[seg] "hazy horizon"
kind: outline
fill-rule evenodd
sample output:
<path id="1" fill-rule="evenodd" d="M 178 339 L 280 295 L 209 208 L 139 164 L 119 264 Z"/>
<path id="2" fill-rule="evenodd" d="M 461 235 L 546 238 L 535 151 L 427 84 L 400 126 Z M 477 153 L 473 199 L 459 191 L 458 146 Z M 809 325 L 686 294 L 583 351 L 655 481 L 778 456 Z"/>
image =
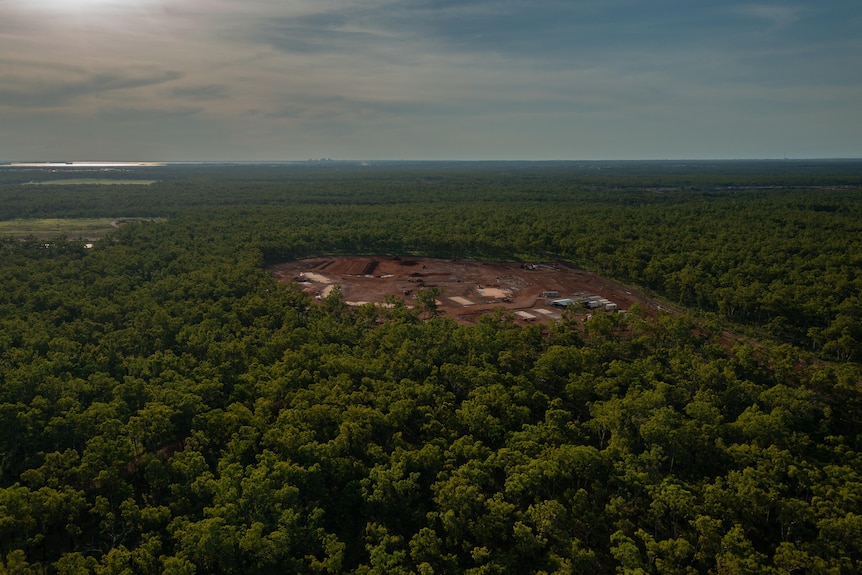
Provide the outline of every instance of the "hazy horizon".
<path id="1" fill-rule="evenodd" d="M 129 167 L 161 167 L 188 164 L 309 164 L 344 163 L 365 164 L 408 163 L 523 163 L 527 164 L 556 163 L 666 163 L 688 162 L 692 164 L 717 163 L 753 163 L 757 162 L 772 163 L 797 163 L 862 162 L 862 157 L 851 157 L 793 158 L 642 158 L 638 159 L 628 158 L 606 159 L 548 158 L 534 159 L 498 158 L 479 159 L 467 158 L 453 158 L 431 159 L 418 158 L 408 159 L 384 158 L 375 159 L 349 158 L 270 159 L 224 160 L 160 160 L 150 159 L 137 161 L 49 160 L 44 161 L 0 159 L 0 167 L 15 167 L 40 168 L 47 167 L 70 168 Z"/>

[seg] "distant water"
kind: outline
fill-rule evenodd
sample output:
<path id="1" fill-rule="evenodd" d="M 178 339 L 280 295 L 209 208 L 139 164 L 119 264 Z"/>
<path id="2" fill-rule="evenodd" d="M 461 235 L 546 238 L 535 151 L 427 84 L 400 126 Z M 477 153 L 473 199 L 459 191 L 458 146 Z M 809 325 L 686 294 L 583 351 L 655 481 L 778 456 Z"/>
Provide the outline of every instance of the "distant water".
<path id="1" fill-rule="evenodd" d="M 6 167 L 19 168 L 23 167 L 30 168 L 100 168 L 125 167 L 136 167 L 159 166 L 165 165 L 164 163 L 154 162 L 26 162 L 20 163 L 0 164 L 0 167 Z"/>

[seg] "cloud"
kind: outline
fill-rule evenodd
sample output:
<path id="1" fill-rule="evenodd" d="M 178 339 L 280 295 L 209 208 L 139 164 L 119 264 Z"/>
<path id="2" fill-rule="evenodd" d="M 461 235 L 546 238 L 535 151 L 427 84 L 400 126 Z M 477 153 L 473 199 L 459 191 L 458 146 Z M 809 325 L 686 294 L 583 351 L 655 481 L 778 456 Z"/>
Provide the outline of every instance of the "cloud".
<path id="1" fill-rule="evenodd" d="M 230 90 L 228 86 L 215 84 L 208 85 L 200 85 L 185 87 L 175 87 L 170 90 L 171 96 L 182 99 L 201 101 L 223 100 L 229 97 Z"/>
<path id="2" fill-rule="evenodd" d="M 267 42 L 276 49 L 290 53 L 304 54 L 327 53 L 342 53 L 352 51 L 358 46 L 364 45 L 370 47 L 386 40 L 382 35 L 367 31 L 352 30 L 327 27 L 311 27 L 290 23 L 280 25 L 273 25 L 267 32 Z"/>
<path id="3" fill-rule="evenodd" d="M 50 0 L 0 0 L 0 127 L 22 133 L 32 126 L 32 149 L 74 140 L 57 138 L 56 127 L 77 118 L 103 139 L 133 124 L 153 151 L 163 137 L 175 152 L 184 144 L 229 157 L 232 149 L 248 157 L 452 157 L 456 155 L 519 156 L 517 149 L 560 157 L 618 154 L 642 156 L 697 148 L 703 135 L 732 147 L 737 138 L 760 142 L 779 122 L 795 116 L 799 134 L 860 125 L 857 97 L 862 80 L 862 41 L 858 37 L 862 8 L 845 0 L 789 4 L 764 1 L 712 3 L 629 0 L 290 0 L 105 0 L 87 11 L 67 2 L 61 14 Z M 123 141 L 127 157 L 135 139 Z"/>
<path id="4" fill-rule="evenodd" d="M 97 117 L 109 124 L 146 124 L 158 120 L 165 120 L 176 121 L 181 119 L 197 117 L 204 110 L 200 107 L 188 106 L 163 106 L 149 108 L 137 107 L 133 108 L 113 105 L 109 105 L 99 110 Z"/>
<path id="5" fill-rule="evenodd" d="M 735 7 L 734 11 L 743 16 L 764 22 L 769 24 L 775 28 L 783 28 L 796 22 L 800 19 L 800 15 L 802 11 L 801 7 L 785 4 L 749 4 Z"/>
<path id="6" fill-rule="evenodd" d="M 55 108 L 73 105 L 80 99 L 90 96 L 100 97 L 112 92 L 158 85 L 181 78 L 183 74 L 177 71 L 157 71 L 145 69 L 116 70 L 107 72 L 89 73 L 71 68 L 65 70 L 78 78 L 67 80 L 56 80 L 52 78 L 44 78 L 19 85 L 15 82 L 9 82 L 6 87 L 0 89 L 0 105 L 28 108 Z"/>
<path id="7" fill-rule="evenodd" d="M 492 2 L 479 0 L 472 2 L 413 2 L 365 3 L 348 7 L 341 6 L 268 19 L 259 25 L 248 21 L 243 37 L 252 43 L 264 40 L 280 50 L 299 53 L 347 51 L 359 47 L 376 51 L 386 47 L 399 49 L 408 54 L 420 48 L 430 48 L 445 53 L 464 51 L 471 52 L 521 52 L 526 55 L 525 49 L 536 45 L 536 32 L 543 32 L 542 41 L 536 50 L 552 54 L 554 43 L 560 46 L 570 43 L 565 34 L 572 29 L 571 8 L 565 3 L 537 0 L 526 9 L 523 2 L 502 1 Z"/>

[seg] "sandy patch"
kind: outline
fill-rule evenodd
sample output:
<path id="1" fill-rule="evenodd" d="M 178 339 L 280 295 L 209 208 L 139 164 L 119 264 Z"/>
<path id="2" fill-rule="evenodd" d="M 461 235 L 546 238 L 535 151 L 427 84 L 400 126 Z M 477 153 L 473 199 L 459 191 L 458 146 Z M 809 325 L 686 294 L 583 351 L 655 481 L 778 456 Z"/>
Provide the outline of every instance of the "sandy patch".
<path id="1" fill-rule="evenodd" d="M 448 298 L 450 299 L 450 300 L 461 305 L 466 306 L 474 305 L 475 302 L 472 301 L 466 298 L 459 296 L 453 296 Z"/>
<path id="2" fill-rule="evenodd" d="M 331 279 L 323 275 L 312 272 L 302 272 L 299 276 L 308 280 L 320 283 L 331 284 L 333 283 Z"/>
<path id="3" fill-rule="evenodd" d="M 326 298 L 332 291 L 336 286 L 333 284 L 329 284 L 331 285 L 328 285 L 321 291 L 320 296 L 322 298 Z"/>
<path id="4" fill-rule="evenodd" d="M 476 293 L 482 297 L 501 298 L 511 297 L 511 291 L 498 288 L 476 288 Z"/>

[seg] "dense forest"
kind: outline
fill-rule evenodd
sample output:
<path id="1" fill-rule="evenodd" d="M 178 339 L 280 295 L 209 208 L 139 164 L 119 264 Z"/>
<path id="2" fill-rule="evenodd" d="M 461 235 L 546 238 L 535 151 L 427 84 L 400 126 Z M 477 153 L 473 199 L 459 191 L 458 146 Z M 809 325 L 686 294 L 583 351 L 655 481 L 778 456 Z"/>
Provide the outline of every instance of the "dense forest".
<path id="1" fill-rule="evenodd" d="M 105 217 L 131 220 L 106 238 L 2 238 L 0 249 L 0 573 L 410 573 L 853 574 L 862 568 L 862 162 L 603 163 L 351 164 L 180 166 L 124 169 L 121 176 L 160 180 L 153 185 L 68 185 L 70 170 L 0 169 L 0 219 Z M 266 273 L 268 263 L 322 254 L 420 255 L 517 261 L 561 261 L 601 273 L 664 298 L 673 313 L 596 313 L 586 322 L 567 314 L 550 326 L 523 326 L 502 312 L 463 326 L 398 301 L 393 307 L 347 306 L 336 290 L 320 303 Z"/>

